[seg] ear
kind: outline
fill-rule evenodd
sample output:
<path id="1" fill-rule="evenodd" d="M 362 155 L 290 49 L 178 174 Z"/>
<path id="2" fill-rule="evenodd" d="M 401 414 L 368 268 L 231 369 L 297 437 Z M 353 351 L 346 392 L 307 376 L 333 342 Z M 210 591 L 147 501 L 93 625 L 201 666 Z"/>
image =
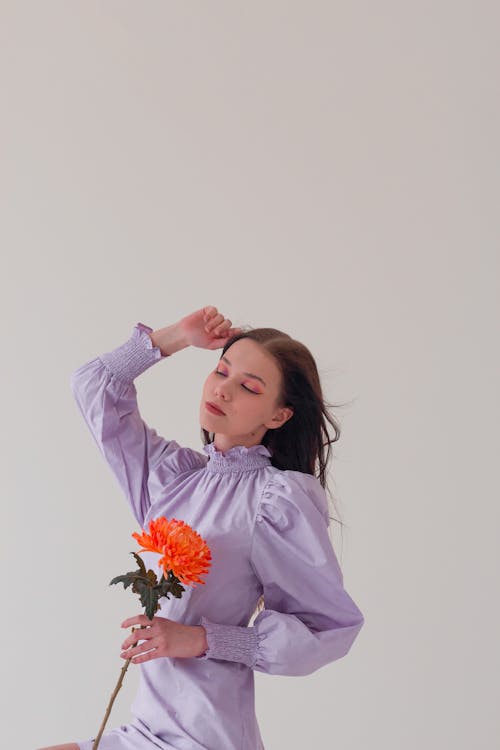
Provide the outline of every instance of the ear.
<path id="1" fill-rule="evenodd" d="M 270 422 L 264 425 L 269 429 L 276 429 L 280 427 L 293 416 L 294 412 L 292 408 L 286 407 L 282 407 L 277 411 L 275 415 Z"/>

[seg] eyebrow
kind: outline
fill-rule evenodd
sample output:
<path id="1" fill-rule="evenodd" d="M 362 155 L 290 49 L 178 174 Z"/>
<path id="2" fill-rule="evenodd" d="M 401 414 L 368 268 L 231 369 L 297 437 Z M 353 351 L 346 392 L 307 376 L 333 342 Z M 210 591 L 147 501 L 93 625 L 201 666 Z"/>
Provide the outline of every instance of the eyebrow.
<path id="1" fill-rule="evenodd" d="M 248 372 L 244 372 L 243 374 L 254 379 L 256 379 L 263 383 L 265 387 L 267 385 L 266 384 L 264 380 L 259 376 Z M 221 359 L 229 365 L 231 365 L 231 362 L 225 356 L 221 356 L 220 360 Z"/>

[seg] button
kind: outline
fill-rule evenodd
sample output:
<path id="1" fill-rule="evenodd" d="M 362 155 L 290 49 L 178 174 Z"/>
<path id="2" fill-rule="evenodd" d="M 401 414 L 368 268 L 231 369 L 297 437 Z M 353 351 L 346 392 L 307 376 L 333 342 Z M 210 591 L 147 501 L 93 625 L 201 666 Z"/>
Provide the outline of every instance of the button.
<path id="1" fill-rule="evenodd" d="M 261 515 L 257 515 L 256 517 L 256 521 L 258 522 L 262 522 L 263 520 L 263 519 Z"/>

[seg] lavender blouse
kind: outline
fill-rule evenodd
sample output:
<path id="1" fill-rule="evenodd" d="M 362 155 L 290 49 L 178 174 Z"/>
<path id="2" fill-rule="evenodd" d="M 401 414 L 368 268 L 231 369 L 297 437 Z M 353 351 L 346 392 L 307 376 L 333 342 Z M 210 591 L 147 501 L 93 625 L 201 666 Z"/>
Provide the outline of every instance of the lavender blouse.
<path id="1" fill-rule="evenodd" d="M 148 529 L 148 521 L 161 515 L 184 520 L 206 540 L 213 559 L 203 585 L 187 586 L 181 598 L 163 598 L 157 614 L 185 624 L 205 626 L 209 650 L 200 656 L 189 658 L 162 657 L 138 664 L 141 680 L 131 708 L 132 722 L 105 731 L 98 746 L 104 750 L 264 750 L 255 711 L 254 670 L 275 675 L 305 676 L 346 655 L 364 623 L 364 616 L 343 587 L 343 578 L 328 532 L 329 517 L 326 494 L 317 478 L 299 471 L 277 469 L 271 464 L 272 453 L 262 444 L 250 447 L 236 446 L 222 454 L 210 443 L 200 452 L 163 438 L 140 417 L 134 379 L 158 361 L 168 358 L 151 342 L 149 326 L 137 322 L 129 339 L 123 345 L 80 366 L 71 376 L 71 388 L 80 411 L 103 456 L 116 477 L 140 529 Z M 158 554 L 140 552 L 146 566 L 158 571 Z M 265 607 L 248 626 L 261 593 L 265 598 Z M 93 738 L 78 741 L 80 750 L 92 750 Z"/>

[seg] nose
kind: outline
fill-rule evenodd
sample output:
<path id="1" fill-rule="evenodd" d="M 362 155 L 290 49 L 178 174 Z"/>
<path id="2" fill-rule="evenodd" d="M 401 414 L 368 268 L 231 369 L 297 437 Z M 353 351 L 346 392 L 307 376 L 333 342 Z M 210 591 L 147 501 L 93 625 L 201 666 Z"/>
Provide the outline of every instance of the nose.
<path id="1" fill-rule="evenodd" d="M 226 391 L 226 385 L 225 383 L 221 383 L 219 382 L 216 387 L 215 392 L 216 396 L 220 398 L 221 398 L 225 401 L 229 400 L 228 399 L 228 394 Z"/>

